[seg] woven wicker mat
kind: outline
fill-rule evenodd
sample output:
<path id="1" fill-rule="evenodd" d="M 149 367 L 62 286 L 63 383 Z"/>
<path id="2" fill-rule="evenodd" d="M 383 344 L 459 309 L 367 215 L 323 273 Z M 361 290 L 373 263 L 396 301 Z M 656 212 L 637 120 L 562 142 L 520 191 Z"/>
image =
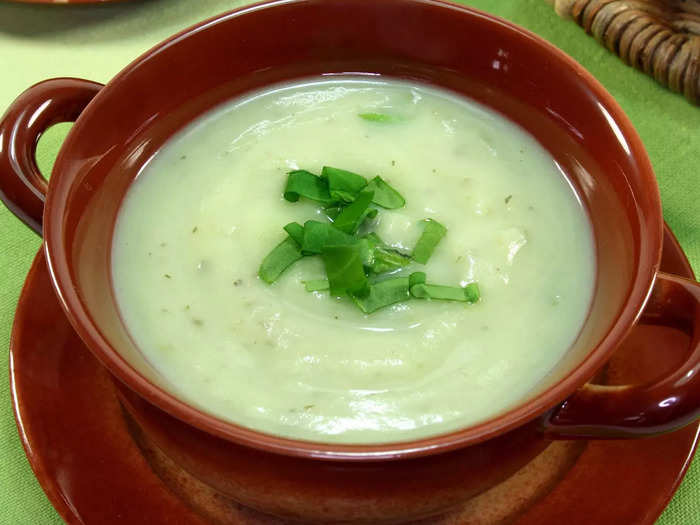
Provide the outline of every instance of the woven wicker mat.
<path id="1" fill-rule="evenodd" d="M 573 19 L 590 34 L 611 51 L 615 53 L 627 63 L 651 76 L 661 84 L 683 95 L 694 104 L 700 103 L 700 0 L 546 0 L 554 6 L 560 16 Z"/>

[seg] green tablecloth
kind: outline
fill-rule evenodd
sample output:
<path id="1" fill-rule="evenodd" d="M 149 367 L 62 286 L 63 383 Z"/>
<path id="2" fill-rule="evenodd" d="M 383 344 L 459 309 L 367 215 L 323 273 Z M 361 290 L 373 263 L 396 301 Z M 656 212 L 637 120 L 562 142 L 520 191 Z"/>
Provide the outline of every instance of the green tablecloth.
<path id="1" fill-rule="evenodd" d="M 204 18 L 246 3 L 240 0 L 146 0 L 99 6 L 42 6 L 8 3 L 0 1 L 0 113 L 25 88 L 42 79 L 58 76 L 75 76 L 105 82 L 140 53 L 175 32 Z M 692 107 L 684 99 L 661 88 L 648 78 L 624 65 L 571 22 L 560 20 L 543 0 L 472 0 L 465 3 L 502 16 L 534 31 L 569 53 L 597 77 L 617 99 L 634 123 L 648 150 L 661 188 L 665 218 L 678 237 L 696 271 L 700 273 L 700 108 Z M 12 414 L 7 373 L 0 373 L 0 524 L 16 525 L 61 523 L 33 476 L 20 444 Z M 0 363 L 6 363 L 11 325 L 20 289 L 40 240 L 0 205 Z M 700 525 L 700 460 L 696 460 L 676 496 L 660 520 L 661 525 Z M 45 135 L 40 143 L 39 162 L 43 172 L 48 172 L 67 127 L 58 125 Z"/>

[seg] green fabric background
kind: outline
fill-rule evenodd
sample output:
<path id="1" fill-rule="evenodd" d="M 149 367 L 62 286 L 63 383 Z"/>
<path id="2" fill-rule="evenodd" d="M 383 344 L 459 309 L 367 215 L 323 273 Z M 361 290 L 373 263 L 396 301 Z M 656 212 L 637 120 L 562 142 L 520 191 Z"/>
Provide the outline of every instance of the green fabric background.
<path id="1" fill-rule="evenodd" d="M 0 112 L 20 93 L 34 82 L 57 76 L 75 76 L 105 82 L 140 53 L 175 32 L 204 18 L 246 3 L 238 0 L 144 0 L 108 5 L 86 6 L 46 6 L 8 3 L 0 0 Z M 560 20 L 543 0 L 472 0 L 465 3 L 507 18 L 541 35 L 574 57 L 599 79 L 618 101 L 634 123 L 650 155 L 661 189 L 665 218 L 678 237 L 696 271 L 700 273 L 700 109 L 689 105 L 684 99 L 661 88 L 648 78 L 624 65 L 571 22 Z M 61 522 L 33 476 L 21 447 L 12 414 L 7 373 L 0 371 L 0 525 L 51 524 Z M 0 205 L 0 363 L 6 363 L 11 325 L 20 289 L 33 257 L 39 247 L 40 240 Z M 700 525 L 700 460 L 696 460 L 676 496 L 658 523 L 662 525 Z M 41 140 L 38 157 L 43 172 L 47 174 L 69 125 L 60 125 L 51 129 Z"/>

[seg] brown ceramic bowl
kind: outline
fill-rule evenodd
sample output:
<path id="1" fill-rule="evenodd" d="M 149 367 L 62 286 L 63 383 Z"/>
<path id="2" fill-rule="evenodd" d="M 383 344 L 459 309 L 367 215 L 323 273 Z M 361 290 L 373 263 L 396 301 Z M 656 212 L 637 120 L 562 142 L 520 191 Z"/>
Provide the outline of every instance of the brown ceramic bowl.
<path id="1" fill-rule="evenodd" d="M 16 100 L 0 123 L 0 190 L 7 205 L 39 234 L 43 231 L 50 272 L 66 315 L 89 348 L 121 383 L 122 401 L 144 436 L 189 472 L 239 502 L 283 517 L 322 521 L 396 521 L 432 515 L 499 482 L 534 457 L 553 438 L 641 437 L 669 431 L 695 420 L 700 412 L 700 285 L 658 271 L 662 244 L 662 214 L 657 185 L 641 141 L 615 101 L 590 75 L 566 55 L 539 38 L 503 20 L 439 0 L 286 0 L 239 9 L 188 29 L 142 55 L 105 86 L 78 79 L 53 79 L 33 86 Z M 547 148 L 570 179 L 588 209 L 594 230 L 598 271 L 592 308 L 581 333 L 562 361 L 530 396 L 506 413 L 459 431 L 426 439 L 373 446 L 334 445 L 285 439 L 243 428 L 188 405 L 160 386 L 159 378 L 129 338 L 117 310 L 110 279 L 111 236 L 121 200 L 141 167 L 174 133 L 206 111 L 231 98 L 273 83 L 316 75 L 346 72 L 379 74 L 433 84 L 465 95 L 498 110 L 526 129 Z M 647 322 L 669 324 L 693 335 L 686 363 L 653 384 L 622 387 L 587 386 L 642 315 Z M 33 160 L 37 138 L 52 122 L 76 120 L 56 161 L 48 189 Z"/>

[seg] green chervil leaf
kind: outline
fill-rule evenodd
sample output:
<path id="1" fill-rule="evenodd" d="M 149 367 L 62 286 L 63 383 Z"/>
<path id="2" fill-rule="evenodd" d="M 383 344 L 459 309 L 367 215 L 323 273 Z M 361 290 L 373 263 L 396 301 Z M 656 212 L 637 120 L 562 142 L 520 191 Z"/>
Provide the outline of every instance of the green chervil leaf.
<path id="1" fill-rule="evenodd" d="M 384 280 L 370 285 L 367 293 L 361 295 L 357 294 L 350 295 L 354 302 L 364 313 L 368 314 L 395 303 L 410 299 L 409 288 L 409 277 L 397 277 Z"/>
<path id="2" fill-rule="evenodd" d="M 364 270 L 362 262 L 362 251 L 358 243 L 343 245 L 328 245 L 324 247 L 321 254 L 325 267 L 328 278 L 330 291 L 333 296 L 341 296 L 348 293 L 357 294 L 361 294 L 366 291 L 368 283 Z"/>
<path id="3" fill-rule="evenodd" d="M 374 197 L 373 202 L 382 207 L 388 209 L 395 209 L 403 207 L 405 204 L 405 199 L 392 187 L 381 178 L 382 177 L 377 176 L 368 183 L 367 187 L 367 191 L 374 191 Z"/>
<path id="4" fill-rule="evenodd" d="M 436 221 L 428 218 L 424 220 L 425 225 L 424 229 L 415 246 L 413 252 L 413 258 L 417 263 L 426 264 L 433 252 L 439 242 L 448 230 L 442 225 Z"/>
<path id="5" fill-rule="evenodd" d="M 272 283 L 292 264 L 303 257 L 300 247 L 293 238 L 288 237 L 277 245 L 263 260 L 259 269 L 258 274 L 261 279 L 268 283 Z"/>
<path id="6" fill-rule="evenodd" d="M 326 180 L 313 174 L 305 170 L 289 171 L 286 187 L 283 195 L 286 200 L 290 202 L 297 202 L 301 197 L 320 202 L 326 205 L 332 204 L 333 200 L 329 193 L 328 184 Z"/>
<path id="7" fill-rule="evenodd" d="M 471 283 L 464 287 L 458 287 L 420 283 L 410 286 L 410 294 L 414 297 L 421 299 L 442 300 L 465 302 L 474 303 L 479 300 L 480 294 L 477 283 Z"/>

